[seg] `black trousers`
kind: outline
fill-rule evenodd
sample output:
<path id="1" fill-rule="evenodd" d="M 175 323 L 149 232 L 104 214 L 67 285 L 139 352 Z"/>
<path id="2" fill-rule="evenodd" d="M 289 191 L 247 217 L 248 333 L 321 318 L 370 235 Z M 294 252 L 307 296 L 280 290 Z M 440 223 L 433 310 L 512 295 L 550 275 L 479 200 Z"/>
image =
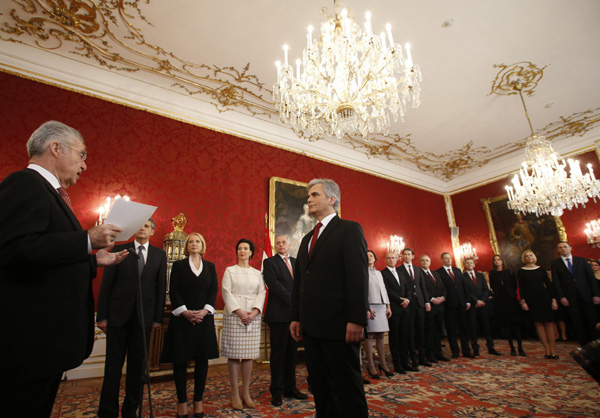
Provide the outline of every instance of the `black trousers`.
<path id="1" fill-rule="evenodd" d="M 403 370 L 403 365 L 409 364 L 408 346 L 409 330 L 409 322 L 408 313 L 405 309 L 399 310 L 397 309 L 392 311 L 392 315 L 388 320 L 390 330 L 389 333 L 389 346 L 394 368 L 396 371 Z"/>
<path id="2" fill-rule="evenodd" d="M 136 310 L 134 309 L 131 316 L 125 325 L 121 327 L 112 327 L 108 321 L 106 344 L 106 358 L 103 384 L 101 392 L 98 414 L 99 418 L 115 418 L 119 416 L 119 390 L 123 364 L 127 356 L 126 379 L 126 393 L 121 412 L 123 418 L 132 418 L 136 416 L 136 412 L 141 401 L 142 387 L 142 376 L 144 372 L 144 350 L 142 329 L 138 322 Z M 146 343 L 148 345 L 152 328 L 148 326 L 146 330 Z"/>
<path id="3" fill-rule="evenodd" d="M 425 308 L 417 305 L 416 296 L 409 305 L 408 309 L 409 313 L 409 325 L 410 323 L 409 331 L 410 335 L 409 340 L 409 351 L 412 362 L 416 363 L 418 359 L 426 360 L 425 343 Z"/>
<path id="4" fill-rule="evenodd" d="M 343 341 L 330 341 L 311 337 L 305 333 L 303 336 L 309 380 L 315 400 L 316 413 L 319 418 L 368 418 L 368 410 L 361 373 L 360 360 L 360 343 L 348 344 Z"/>
<path id="5" fill-rule="evenodd" d="M 290 391 L 296 388 L 296 370 L 297 348 L 297 343 L 292 337 L 289 329 L 290 323 L 269 323 L 270 333 L 270 340 L 271 344 L 270 359 L 271 382 L 270 391 L 273 394 L 282 394 Z"/>
<path id="6" fill-rule="evenodd" d="M 16 381 L 7 379 L 0 382 L 0 403 L 3 411 L 0 415 L 5 416 L 40 418 L 50 418 L 59 387 L 63 372 L 54 375 L 28 380 L 22 380 Z M 6 415 L 6 411 L 22 408 L 26 412 Z"/>
<path id="7" fill-rule="evenodd" d="M 454 308 L 449 308 L 446 305 L 446 328 L 448 336 L 448 341 L 453 355 L 458 356 L 461 353 L 457 341 L 459 332 L 460 334 L 461 346 L 463 355 L 470 354 L 469 343 L 469 328 L 467 322 L 467 316 L 465 308 L 460 307 Z"/>
<path id="8" fill-rule="evenodd" d="M 470 310 L 466 312 L 469 319 L 470 338 L 472 347 L 475 352 L 479 351 L 478 337 L 480 328 L 486 340 L 486 345 L 489 350 L 493 349 L 494 345 L 489 318 L 489 311 L 487 306 L 483 306 L 477 309 L 473 303 Z"/>
<path id="9" fill-rule="evenodd" d="M 203 396 L 205 389 L 208 367 L 208 360 L 201 358 L 195 358 L 194 379 L 194 402 L 199 402 L 203 400 Z M 187 362 L 183 363 L 177 363 L 173 365 L 175 383 L 178 402 L 183 403 L 187 402 Z"/>
<path id="10" fill-rule="evenodd" d="M 592 303 L 587 302 L 582 298 L 578 296 L 576 299 L 574 298 L 569 299 L 569 304 L 567 310 L 571 318 L 574 331 L 579 344 L 583 346 L 587 343 L 596 339 L 599 337 L 598 332 L 595 327 L 598 321 L 597 312 L 597 307 Z"/>
<path id="11" fill-rule="evenodd" d="M 431 311 L 425 313 L 425 317 L 426 329 L 425 333 L 426 337 L 426 341 L 425 341 L 427 357 L 432 358 L 438 357 L 443 355 L 441 344 L 444 321 L 444 314 L 445 312 L 443 303 L 439 305 L 431 304 Z"/>

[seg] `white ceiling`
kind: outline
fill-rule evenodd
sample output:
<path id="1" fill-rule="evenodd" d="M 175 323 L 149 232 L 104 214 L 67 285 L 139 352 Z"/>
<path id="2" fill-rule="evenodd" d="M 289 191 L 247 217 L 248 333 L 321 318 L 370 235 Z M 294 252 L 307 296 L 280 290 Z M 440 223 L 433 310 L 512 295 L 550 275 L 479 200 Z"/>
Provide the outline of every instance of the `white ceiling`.
<path id="1" fill-rule="evenodd" d="M 556 151 L 566 155 L 594 147 L 600 139 L 600 84 L 597 80 L 600 63 L 600 0 L 454 0 L 344 1 L 360 24 L 366 11 L 371 11 L 374 31 L 381 32 L 389 21 L 397 43 L 411 42 L 414 62 L 420 65 L 423 76 L 420 108 L 408 109 L 403 122 L 394 123 L 388 137 L 377 136 L 369 143 L 331 139 L 312 142 L 297 137 L 289 127 L 281 124 L 272 104 L 271 90 L 276 76 L 275 61 L 283 58 L 282 44 L 290 44 L 290 58 L 299 57 L 305 44 L 307 25 L 319 26 L 321 7 L 333 11 L 333 1 L 306 0 L 302 2 L 278 0 L 248 1 L 221 0 L 131 1 L 126 6 L 117 1 L 2 0 L 0 6 L 0 68 L 181 120 L 313 156 L 435 192 L 452 193 L 492 179 L 507 177 L 523 160 L 522 142 L 530 133 L 519 96 L 490 94 L 502 64 L 509 66 L 521 62 L 541 69 L 533 95 L 524 97 L 535 129 L 550 138 Z M 389 151 L 369 158 L 367 147 L 378 145 Z"/>

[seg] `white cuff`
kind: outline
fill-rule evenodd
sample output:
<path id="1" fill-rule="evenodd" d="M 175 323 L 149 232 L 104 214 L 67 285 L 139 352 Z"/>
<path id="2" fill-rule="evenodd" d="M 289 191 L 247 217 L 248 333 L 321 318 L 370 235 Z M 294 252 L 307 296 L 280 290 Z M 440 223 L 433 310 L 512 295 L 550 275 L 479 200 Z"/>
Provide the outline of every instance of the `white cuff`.
<path id="1" fill-rule="evenodd" d="M 215 308 L 208 304 L 205 304 L 204 309 L 206 309 L 209 313 L 210 315 L 214 315 L 216 311 Z"/>
<path id="2" fill-rule="evenodd" d="M 172 314 L 175 316 L 180 316 L 183 312 L 187 311 L 187 307 L 184 305 L 179 306 L 179 307 L 172 311 Z"/>

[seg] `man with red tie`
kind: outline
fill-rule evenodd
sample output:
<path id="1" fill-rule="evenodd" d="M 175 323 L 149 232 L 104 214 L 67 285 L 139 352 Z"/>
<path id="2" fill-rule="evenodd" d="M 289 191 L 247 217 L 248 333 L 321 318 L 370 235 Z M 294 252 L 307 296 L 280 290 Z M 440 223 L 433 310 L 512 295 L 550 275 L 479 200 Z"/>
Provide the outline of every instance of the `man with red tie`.
<path id="1" fill-rule="evenodd" d="M 271 345 L 270 356 L 271 383 L 270 390 L 272 397 L 272 406 L 282 406 L 282 396 L 298 399 L 308 399 L 307 395 L 299 391 L 296 386 L 296 370 L 297 344 L 289 332 L 291 298 L 293 287 L 293 268 L 297 259 L 289 256 L 290 241 L 287 235 L 280 234 L 275 237 L 275 249 L 277 254 L 263 261 L 263 271 L 264 279 L 269 291 L 269 295 L 264 317 L 264 321 L 269 324 Z"/>
<path id="2" fill-rule="evenodd" d="M 427 255 L 420 256 L 420 264 L 425 276 L 425 281 L 431 307 L 430 311 L 426 313 L 426 348 L 427 358 L 430 363 L 436 363 L 439 361 L 449 361 L 449 359 L 443 355 L 441 344 L 445 311 L 445 305 L 447 293 L 443 282 L 438 273 L 430 270 L 431 258 Z"/>
<path id="3" fill-rule="evenodd" d="M 464 275 L 473 287 L 475 296 L 472 302 L 472 307 L 467 315 L 469 321 L 471 342 L 474 356 L 479 356 L 478 333 L 479 326 L 481 326 L 486 342 L 489 354 L 500 356 L 501 355 L 494 347 L 494 343 L 492 335 L 487 304 L 490 294 L 490 290 L 487 282 L 483 274 L 475 271 L 475 260 L 472 258 L 466 258 L 464 261 L 465 270 Z"/>
<path id="4" fill-rule="evenodd" d="M 81 173 L 86 170 L 87 151 L 81 134 L 76 130 L 60 122 L 50 121 L 41 125 L 32 135 L 26 145 L 30 159 L 27 169 L 8 175 L 0 185 L 0 314 L 4 319 L 0 327 L 0 404 L 5 408 L 21 408 L 22 416 L 50 417 L 63 372 L 79 366 L 91 353 L 94 339 L 94 304 L 92 285 L 97 266 L 106 266 L 119 263 L 127 254 L 127 250 L 110 254 L 114 240 L 121 228 L 107 224 L 84 230 L 73 212 L 67 190 L 77 182 Z M 101 250 L 92 256 L 92 248 Z"/>
<path id="5" fill-rule="evenodd" d="M 452 266 L 452 257 L 449 252 L 444 252 L 441 256 L 443 266 L 436 270 L 442 279 L 447 292 L 447 299 L 445 308 L 446 312 L 445 323 L 448 336 L 448 340 L 452 353 L 452 358 L 458 358 L 460 351 L 457 340 L 457 335 L 460 331 L 461 346 L 463 357 L 474 358 L 469 347 L 469 330 L 466 313 L 471 307 L 472 294 L 470 288 L 467 284 L 460 269 Z"/>
<path id="6" fill-rule="evenodd" d="M 294 271 L 290 332 L 297 341 L 303 338 L 309 380 L 315 400 L 316 411 L 319 418 L 368 418 L 368 408 L 364 391 L 360 363 L 360 341 L 364 338 L 367 321 L 368 301 L 368 269 L 367 246 L 361 226 L 356 222 L 340 219 L 336 212 L 340 202 L 340 187 L 330 179 L 314 179 L 307 185 L 309 210 L 319 221 L 314 230 L 308 233 L 301 242 Z"/>

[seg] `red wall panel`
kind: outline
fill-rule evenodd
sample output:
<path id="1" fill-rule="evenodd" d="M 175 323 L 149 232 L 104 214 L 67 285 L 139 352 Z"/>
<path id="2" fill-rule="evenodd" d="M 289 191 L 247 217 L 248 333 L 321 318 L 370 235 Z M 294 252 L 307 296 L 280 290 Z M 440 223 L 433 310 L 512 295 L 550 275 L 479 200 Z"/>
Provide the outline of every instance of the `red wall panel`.
<path id="1" fill-rule="evenodd" d="M 385 243 L 390 234 L 400 234 L 418 256 L 425 252 L 430 253 L 434 267 L 440 266 L 439 253 L 451 249 L 448 225 L 442 196 L 424 191 L 287 151 L 177 121 L 0 72 L 0 118 L 3 128 L 0 138 L 0 179 L 27 165 L 25 143 L 32 132 L 45 121 L 55 119 L 81 130 L 88 149 L 88 171 L 83 173 L 78 184 L 69 190 L 76 214 L 85 228 L 93 225 L 97 215 L 95 211 L 107 195 L 128 194 L 133 200 L 159 206 L 154 216 L 157 224 L 156 233 L 150 242 L 161 247 L 163 236 L 172 230 L 171 218 L 182 211 L 188 219 L 185 233 L 201 232 L 207 241 L 206 259 L 215 262 L 219 279 L 226 267 L 236 263 L 234 245 L 242 237 L 252 238 L 258 249 L 252 264 L 259 269 L 265 232 L 264 216 L 268 211 L 269 178 L 276 176 L 307 182 L 316 176 L 335 179 L 341 187 L 342 217 L 361 222 L 369 245 L 379 256 L 377 268 L 384 268 Z M 101 280 L 100 274 L 93 286 L 97 295 Z M 216 308 L 222 308 L 223 302 L 219 296 Z"/>

